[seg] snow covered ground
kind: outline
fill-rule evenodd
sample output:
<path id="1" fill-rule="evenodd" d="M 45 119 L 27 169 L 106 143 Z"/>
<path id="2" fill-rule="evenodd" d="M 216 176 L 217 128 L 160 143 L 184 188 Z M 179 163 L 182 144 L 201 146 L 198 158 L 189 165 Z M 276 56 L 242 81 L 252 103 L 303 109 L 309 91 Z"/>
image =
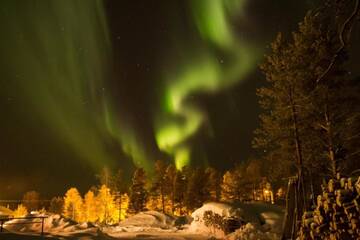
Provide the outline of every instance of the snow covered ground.
<path id="1" fill-rule="evenodd" d="M 255 203 L 241 203 L 229 205 L 222 203 L 206 203 L 200 208 L 193 212 L 192 216 L 194 220 L 188 229 L 189 232 L 211 235 L 218 238 L 233 240 L 265 240 L 280 239 L 282 228 L 283 217 L 284 213 L 283 209 L 277 206 L 257 202 Z M 232 218 L 239 219 L 245 224 L 233 233 L 226 235 L 221 229 L 208 226 L 206 226 L 203 216 L 206 211 L 211 211 L 225 218 Z"/>
<path id="2" fill-rule="evenodd" d="M 192 214 L 194 220 L 189 224 L 184 225 L 179 228 L 176 223 L 176 218 L 171 216 L 154 211 L 150 211 L 137 214 L 123 221 L 117 226 L 111 226 L 103 228 L 94 225 L 90 223 L 85 223 L 79 224 L 75 222 L 58 215 L 50 215 L 45 221 L 45 237 L 41 238 L 39 234 L 41 231 L 41 223 L 34 223 L 39 220 L 30 220 L 34 222 L 30 224 L 16 224 L 24 220 L 13 220 L 4 226 L 7 232 L 0 234 L 0 240 L 4 239 L 9 240 L 14 239 L 18 240 L 27 239 L 31 240 L 36 239 L 96 239 L 100 240 L 115 239 L 145 239 L 149 240 L 156 239 L 188 240 L 186 239 L 201 240 L 215 238 L 233 240 L 266 240 L 279 239 L 282 223 L 283 210 L 277 206 L 260 203 L 254 203 L 230 205 L 221 203 L 207 203 Z M 212 211 L 224 217 L 236 217 L 247 223 L 231 234 L 226 235 L 220 231 L 214 231 L 214 228 L 207 227 L 204 223 L 203 215 L 205 211 Z"/>

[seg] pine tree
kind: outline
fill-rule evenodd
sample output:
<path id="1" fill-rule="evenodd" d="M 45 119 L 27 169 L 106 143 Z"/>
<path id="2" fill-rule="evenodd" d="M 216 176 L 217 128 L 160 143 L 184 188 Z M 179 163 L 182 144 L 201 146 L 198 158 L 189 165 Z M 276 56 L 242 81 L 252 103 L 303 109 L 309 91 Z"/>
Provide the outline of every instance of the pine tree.
<path id="1" fill-rule="evenodd" d="M 209 198 L 205 200 L 210 201 L 218 201 L 220 200 L 221 190 L 220 183 L 221 185 L 221 176 L 219 172 L 215 169 L 211 167 L 209 167 L 205 169 L 205 173 L 207 181 L 206 187 L 206 191 L 209 192 Z"/>
<path id="2" fill-rule="evenodd" d="M 165 202 L 166 194 L 165 189 L 168 184 L 165 177 L 166 167 L 165 163 L 163 161 L 157 160 L 155 163 L 155 171 L 154 178 L 152 183 L 151 192 L 152 205 L 154 205 L 155 209 L 156 210 L 160 210 L 165 213 Z M 156 209 L 158 205 L 160 205 L 160 209 Z M 157 202 L 158 200 L 160 204 L 155 203 Z"/>
<path id="3" fill-rule="evenodd" d="M 81 196 L 76 188 L 70 188 L 66 193 L 64 199 L 64 216 L 68 217 L 80 223 L 83 219 L 82 213 L 83 211 L 82 206 L 83 208 L 83 200 Z"/>
<path id="4" fill-rule="evenodd" d="M 223 176 L 223 178 L 221 186 L 221 198 L 223 201 L 230 202 L 237 201 L 241 200 L 241 195 L 242 195 L 240 183 L 241 179 L 239 178 L 241 177 L 238 171 L 234 170 L 228 170 Z"/>
<path id="5" fill-rule="evenodd" d="M 247 200 L 249 197 L 251 193 L 252 187 L 248 180 L 246 178 L 246 167 L 248 167 L 244 164 L 242 164 L 235 167 L 235 168 L 228 171 L 223 175 L 221 186 L 221 199 L 224 201 L 232 202 L 236 201 L 240 201 Z"/>
<path id="6" fill-rule="evenodd" d="M 261 163 L 259 160 L 251 159 L 248 163 L 246 167 L 245 174 L 245 178 L 248 182 L 249 188 L 249 193 L 251 190 L 252 194 L 252 199 L 255 200 L 256 200 L 256 191 L 257 187 L 261 181 L 262 179 L 261 167 Z"/>
<path id="7" fill-rule="evenodd" d="M 130 192 L 129 205 L 128 212 L 131 214 L 139 212 L 145 210 L 145 208 L 147 197 L 147 192 L 145 188 L 146 180 L 146 176 L 145 172 L 143 168 L 137 168 L 134 173 L 133 176 L 132 180 L 132 184 L 130 188 Z"/>
<path id="8" fill-rule="evenodd" d="M 123 178 L 123 173 L 122 169 L 118 169 L 116 173 L 113 175 L 112 179 L 112 183 L 109 187 L 112 191 L 118 194 L 123 194 L 127 192 L 126 186 L 125 182 Z"/>
<path id="9" fill-rule="evenodd" d="M 122 169 L 118 169 L 112 179 L 112 184 L 113 188 L 112 190 L 115 195 L 115 199 L 117 211 L 117 215 L 114 217 L 119 221 L 120 221 L 125 218 L 129 200 L 126 187 L 127 187 L 123 178 L 123 173 Z"/>
<path id="10" fill-rule="evenodd" d="M 164 181 L 165 204 L 165 211 L 168 212 L 174 213 L 175 203 L 175 180 L 176 172 L 177 172 L 176 168 L 173 164 L 169 164 L 166 168 L 165 172 Z"/>
<path id="11" fill-rule="evenodd" d="M 112 218 L 115 219 L 116 222 L 118 222 L 126 218 L 126 214 L 129 204 L 129 197 L 127 193 L 124 193 L 122 194 L 116 198 L 116 211 L 113 212 L 113 214 Z"/>
<path id="12" fill-rule="evenodd" d="M 344 68 L 345 57 L 338 55 L 339 59 L 344 59 L 336 62 L 321 83 L 316 82 L 326 70 L 333 56 L 339 47 L 339 42 L 337 28 L 337 23 L 329 13 L 332 9 L 326 8 L 321 11 L 308 13 L 299 27 L 298 31 L 294 32 L 291 41 L 286 42 L 280 34 L 272 45 L 272 54 L 267 57 L 262 69 L 270 86 L 258 89 L 258 94 L 260 98 L 260 104 L 265 111 L 261 118 L 261 126 L 256 132 L 256 137 L 254 141 L 254 146 L 263 152 L 263 157 L 272 163 L 273 169 L 270 176 L 283 169 L 280 174 L 289 176 L 297 166 L 300 176 L 305 168 L 312 173 L 327 166 L 331 166 L 329 171 L 334 177 L 340 169 L 339 163 L 344 160 L 346 153 L 352 156 L 356 151 L 351 150 L 351 141 L 355 141 L 359 138 L 357 124 L 360 115 L 354 110 L 358 105 L 359 101 L 356 93 L 360 88 L 349 85 Z"/>
<path id="13" fill-rule="evenodd" d="M 191 211 L 202 206 L 203 203 L 208 199 L 209 199 L 209 195 L 210 195 L 206 188 L 207 180 L 206 175 L 203 168 L 197 168 L 189 172 L 190 173 L 188 179 L 186 192 L 185 199 L 186 208 Z"/>
<path id="14" fill-rule="evenodd" d="M 258 89 L 259 101 L 265 113 L 260 116 L 261 127 L 255 131 L 254 147 L 260 150 L 262 157 L 267 160 L 269 166 L 268 177 L 273 181 L 297 173 L 296 190 L 296 217 L 299 221 L 303 211 L 307 206 L 308 187 L 310 178 L 304 178 L 305 173 L 316 178 L 322 177 L 317 174 L 330 165 L 330 173 L 333 177 L 340 169 L 339 163 L 355 153 L 349 154 L 352 145 L 347 140 L 357 138 L 357 130 L 358 114 L 353 114 L 352 107 L 356 101 L 349 93 L 349 83 L 346 79 L 346 72 L 343 64 L 347 59 L 342 39 L 344 35 L 339 38 L 339 17 L 334 18 L 334 14 L 337 10 L 331 9 L 332 3 L 317 11 L 309 12 L 289 41 L 285 41 L 280 33 L 272 45 L 272 52 L 261 67 L 266 76 L 269 86 Z"/>
<path id="15" fill-rule="evenodd" d="M 184 175 L 182 171 L 176 170 L 175 176 L 174 177 L 173 196 L 174 212 L 179 215 L 182 215 L 186 210 L 184 209 L 185 205 L 185 199 L 187 184 L 187 179 L 185 175 Z"/>

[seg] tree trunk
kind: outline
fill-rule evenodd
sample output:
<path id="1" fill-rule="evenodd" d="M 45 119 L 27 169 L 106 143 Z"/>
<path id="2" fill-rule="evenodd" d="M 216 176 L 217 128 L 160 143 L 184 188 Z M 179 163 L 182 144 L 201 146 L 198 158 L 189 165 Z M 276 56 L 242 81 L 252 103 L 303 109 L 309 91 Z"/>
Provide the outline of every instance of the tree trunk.
<path id="1" fill-rule="evenodd" d="M 300 217 L 302 216 L 302 212 L 306 206 L 306 202 L 305 189 L 303 178 L 303 163 L 302 148 L 301 141 L 299 136 L 298 121 L 298 115 L 296 109 L 295 103 L 293 99 L 293 91 L 291 88 L 289 94 L 290 98 L 291 110 L 293 129 L 294 138 L 295 144 L 295 148 L 297 160 L 298 176 L 298 191 L 299 195 L 298 196 L 299 204 L 301 204 L 298 208 L 299 213 Z"/>
<path id="2" fill-rule="evenodd" d="M 289 179 L 288 186 L 288 188 L 286 198 L 286 210 L 284 218 L 283 231 L 282 240 L 291 239 L 292 239 L 294 234 L 293 235 L 294 226 L 296 222 L 295 216 L 296 202 L 296 198 L 295 200 L 296 195 L 295 190 L 296 192 L 296 187 L 297 185 L 295 180 L 293 179 Z"/>
<path id="3" fill-rule="evenodd" d="M 328 143 L 328 154 L 330 162 L 331 168 L 331 172 L 333 177 L 336 178 L 336 175 L 338 171 L 337 161 L 335 157 L 334 147 L 333 138 L 332 127 L 332 123 L 329 114 L 328 106 L 329 105 L 325 104 L 325 112 L 324 114 L 326 127 L 326 131 Z"/>
<path id="4" fill-rule="evenodd" d="M 165 213 L 165 206 L 164 191 L 162 185 L 160 189 L 161 189 L 161 198 L 162 208 L 162 212 Z"/>

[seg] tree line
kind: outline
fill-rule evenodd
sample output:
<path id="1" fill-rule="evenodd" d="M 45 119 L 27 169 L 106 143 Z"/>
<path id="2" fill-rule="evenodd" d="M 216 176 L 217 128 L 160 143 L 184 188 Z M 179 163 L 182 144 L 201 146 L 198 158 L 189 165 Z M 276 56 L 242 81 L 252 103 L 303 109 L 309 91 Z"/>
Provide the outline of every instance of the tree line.
<path id="1" fill-rule="evenodd" d="M 150 174 L 140 167 L 135 168 L 130 184 L 126 184 L 122 170 L 114 172 L 105 166 L 97 176 L 98 185 L 90 188 L 83 197 L 75 186 L 67 190 L 64 196 L 52 198 L 47 208 L 48 212 L 60 214 L 79 222 L 96 222 L 102 224 L 110 224 L 119 222 L 128 216 L 142 211 L 153 210 L 175 215 L 185 215 L 202 206 L 203 202 L 218 201 L 231 202 L 253 200 L 271 200 L 267 193 L 272 192 L 272 188 L 266 179 L 262 175 L 261 163 L 256 160 L 250 160 L 223 172 L 211 167 L 197 167 L 187 166 L 180 170 L 176 169 L 174 164 L 159 160 L 154 163 L 154 172 Z M 45 208 L 40 204 L 39 193 L 31 191 L 25 193 L 22 204 L 18 205 L 17 216 L 26 214 L 31 211 L 38 211 L 42 208 L 41 212 L 46 212 Z"/>

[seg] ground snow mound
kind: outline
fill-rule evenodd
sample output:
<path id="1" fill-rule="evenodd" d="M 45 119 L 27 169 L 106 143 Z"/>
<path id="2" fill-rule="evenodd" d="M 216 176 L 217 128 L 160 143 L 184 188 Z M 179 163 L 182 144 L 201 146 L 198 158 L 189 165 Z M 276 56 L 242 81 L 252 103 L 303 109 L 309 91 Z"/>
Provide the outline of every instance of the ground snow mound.
<path id="1" fill-rule="evenodd" d="M 168 229 L 173 227 L 174 226 L 175 218 L 165 214 L 155 211 L 147 211 L 145 212 L 141 212 L 130 217 L 120 222 L 119 226 L 122 227 L 130 227 L 149 228 L 155 228 Z"/>
<path id="2" fill-rule="evenodd" d="M 243 221 L 244 211 L 240 208 L 235 208 L 228 204 L 224 203 L 212 202 L 208 202 L 210 203 L 205 203 L 202 207 L 194 211 L 191 215 L 193 219 L 188 229 L 188 231 L 196 233 L 205 234 L 209 234 L 213 235 L 217 237 L 224 237 L 224 232 L 220 229 L 214 228 L 206 225 L 204 219 L 204 212 L 211 211 L 225 218 L 234 218 L 239 219 Z"/>
<path id="3" fill-rule="evenodd" d="M 208 234 L 218 237 L 225 238 L 225 233 L 220 229 L 205 225 L 204 216 L 204 212 L 209 211 L 218 214 L 224 218 L 231 218 L 240 220 L 242 222 L 247 223 L 234 232 L 226 236 L 226 238 L 232 240 L 239 239 L 277 239 L 277 237 L 281 232 L 282 222 L 284 213 L 282 208 L 270 204 L 257 202 L 251 203 L 240 203 L 230 204 L 214 202 L 204 203 L 204 205 L 192 213 L 193 222 L 189 226 L 188 230 L 195 233 Z"/>
<path id="4" fill-rule="evenodd" d="M 44 232 L 71 232 L 83 229 L 88 227 L 88 225 L 80 224 L 70 219 L 64 217 L 58 214 L 53 214 L 44 219 Z M 16 219 L 6 222 L 4 226 L 8 230 L 14 232 L 40 232 L 42 227 L 41 219 L 35 218 L 33 219 Z"/>

